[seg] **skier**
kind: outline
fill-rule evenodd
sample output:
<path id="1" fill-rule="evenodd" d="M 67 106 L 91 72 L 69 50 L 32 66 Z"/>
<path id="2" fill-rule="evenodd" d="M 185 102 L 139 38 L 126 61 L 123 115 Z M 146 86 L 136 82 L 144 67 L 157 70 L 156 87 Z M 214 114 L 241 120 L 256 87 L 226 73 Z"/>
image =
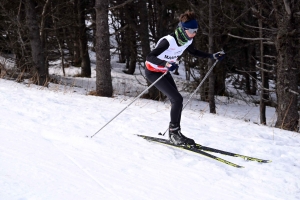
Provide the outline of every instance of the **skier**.
<path id="1" fill-rule="evenodd" d="M 195 13 L 191 11 L 187 11 L 180 15 L 178 25 L 174 32 L 169 35 L 162 37 L 158 42 L 156 46 L 149 54 L 146 59 L 146 63 L 145 74 L 147 79 L 152 83 L 162 76 L 162 74 L 168 71 L 164 77 L 155 84 L 155 87 L 168 97 L 171 103 L 169 130 L 169 138 L 172 143 L 178 145 L 195 145 L 194 140 L 187 137 L 182 134 L 180 124 L 183 105 L 183 98 L 179 92 L 175 83 L 169 71 L 174 71 L 179 67 L 176 63 L 178 57 L 187 49 L 190 54 L 198 57 L 222 60 L 226 55 L 222 52 L 218 52 L 213 54 L 207 53 L 194 49 L 192 43 L 198 29 Z"/>

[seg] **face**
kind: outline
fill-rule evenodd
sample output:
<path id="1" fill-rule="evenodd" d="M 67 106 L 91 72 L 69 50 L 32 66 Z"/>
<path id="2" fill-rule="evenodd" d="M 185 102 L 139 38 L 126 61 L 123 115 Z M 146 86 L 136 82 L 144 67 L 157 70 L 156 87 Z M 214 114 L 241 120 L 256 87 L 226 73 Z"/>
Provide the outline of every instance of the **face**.
<path id="1" fill-rule="evenodd" d="M 190 33 L 190 31 L 189 30 L 185 30 L 186 33 L 189 38 L 191 38 L 195 37 L 196 33 L 197 32 Z"/>

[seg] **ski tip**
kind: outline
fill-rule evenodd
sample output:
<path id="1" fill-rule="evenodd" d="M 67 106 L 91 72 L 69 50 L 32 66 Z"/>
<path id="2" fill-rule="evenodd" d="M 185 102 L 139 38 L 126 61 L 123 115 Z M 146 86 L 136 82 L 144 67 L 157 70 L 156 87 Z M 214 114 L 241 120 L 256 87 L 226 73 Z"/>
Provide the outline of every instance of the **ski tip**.
<path id="1" fill-rule="evenodd" d="M 273 161 L 269 160 L 261 160 L 257 162 L 261 163 L 271 163 Z"/>
<path id="2" fill-rule="evenodd" d="M 246 168 L 243 166 L 232 163 L 224 163 L 227 164 L 233 167 L 238 168 Z"/>

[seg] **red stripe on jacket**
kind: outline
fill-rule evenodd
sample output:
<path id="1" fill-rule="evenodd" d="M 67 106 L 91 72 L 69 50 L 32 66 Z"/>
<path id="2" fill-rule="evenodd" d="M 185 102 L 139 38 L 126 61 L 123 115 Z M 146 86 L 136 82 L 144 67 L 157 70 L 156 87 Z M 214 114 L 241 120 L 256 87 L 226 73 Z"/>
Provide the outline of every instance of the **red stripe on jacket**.
<path id="1" fill-rule="evenodd" d="M 154 72 L 159 72 L 163 73 L 167 71 L 169 69 L 165 68 L 165 66 L 159 66 L 158 64 L 157 68 L 152 66 L 149 62 L 145 61 L 147 62 L 145 63 L 148 70 Z"/>

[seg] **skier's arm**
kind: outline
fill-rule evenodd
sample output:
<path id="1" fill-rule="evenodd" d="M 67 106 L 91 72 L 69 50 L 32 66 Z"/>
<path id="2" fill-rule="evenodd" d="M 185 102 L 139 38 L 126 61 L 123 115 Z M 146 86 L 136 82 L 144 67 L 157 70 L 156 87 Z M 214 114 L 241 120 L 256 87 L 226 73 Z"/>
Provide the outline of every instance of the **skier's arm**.
<path id="1" fill-rule="evenodd" d="M 211 58 L 211 54 L 210 53 L 206 53 L 198 50 L 194 48 L 193 44 L 189 45 L 187 49 L 189 53 L 193 55 L 194 56 L 205 58 Z"/>
<path id="2" fill-rule="evenodd" d="M 169 42 L 165 39 L 161 40 L 160 42 L 155 49 L 152 50 L 148 55 L 146 59 L 148 61 L 154 64 L 162 66 L 165 66 L 167 62 L 156 57 L 158 56 L 163 52 L 169 48 Z"/>

